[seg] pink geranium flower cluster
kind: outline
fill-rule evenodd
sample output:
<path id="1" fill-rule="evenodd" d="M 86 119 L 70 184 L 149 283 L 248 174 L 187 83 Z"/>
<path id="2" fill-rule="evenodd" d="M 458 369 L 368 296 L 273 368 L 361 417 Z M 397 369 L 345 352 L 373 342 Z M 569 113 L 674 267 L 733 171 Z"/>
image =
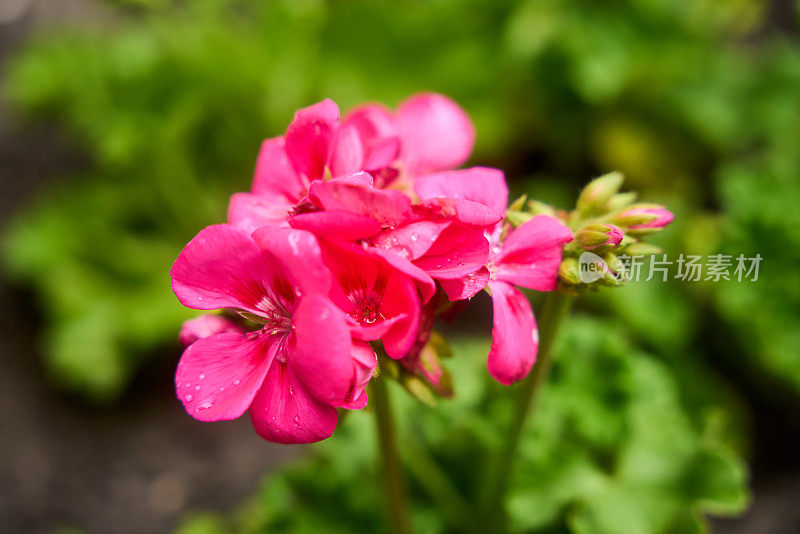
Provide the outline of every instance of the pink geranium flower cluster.
<path id="1" fill-rule="evenodd" d="M 267 440 L 283 443 L 315 442 L 331 435 L 337 423 L 337 409 L 361 409 L 368 403 L 365 388 L 378 365 L 373 345 L 379 341 L 387 355 L 436 385 L 439 375 L 418 361 L 429 335 L 440 299 L 465 300 L 487 287 L 493 299 L 493 339 L 487 366 L 492 377 L 506 385 L 526 377 L 536 359 L 538 333 L 530 304 L 518 287 L 546 291 L 555 290 L 562 249 L 572 238 L 570 230 L 553 217 L 538 215 L 513 230 L 504 222 L 509 194 L 502 171 L 478 167 L 456 170 L 471 155 L 475 129 L 462 109 L 442 95 L 421 94 L 404 101 L 395 112 L 378 105 L 364 105 L 341 118 L 336 104 L 329 99 L 297 112 L 285 135 L 263 142 L 250 192 L 232 195 L 227 223 L 206 227 L 182 250 L 171 271 L 174 293 L 186 307 L 203 310 L 236 310 L 252 325 L 251 329 L 217 315 L 205 315 L 186 323 L 180 335 L 187 347 L 176 370 L 176 393 L 190 415 L 202 421 L 234 419 L 248 411 L 257 432 Z"/>

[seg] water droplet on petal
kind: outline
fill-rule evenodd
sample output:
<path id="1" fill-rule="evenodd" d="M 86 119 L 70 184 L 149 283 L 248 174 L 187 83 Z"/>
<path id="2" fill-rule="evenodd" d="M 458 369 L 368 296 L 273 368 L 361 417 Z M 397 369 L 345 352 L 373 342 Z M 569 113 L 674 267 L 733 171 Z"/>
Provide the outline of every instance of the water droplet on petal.
<path id="1" fill-rule="evenodd" d="M 202 388 L 200 387 L 202 386 L 198 385 L 196 387 L 195 385 L 195 390 L 198 391 Z"/>
<path id="2" fill-rule="evenodd" d="M 410 235 L 411 241 L 415 242 L 418 241 L 419 237 L 419 234 L 415 232 Z"/>
<path id="3" fill-rule="evenodd" d="M 238 379 L 237 379 L 233 381 L 233 385 L 236 386 L 238 386 L 240 384 L 240 380 Z"/>
<path id="4" fill-rule="evenodd" d="M 191 402 L 194 398 L 192 394 L 187 394 L 184 398 L 186 402 Z"/>
<path id="5" fill-rule="evenodd" d="M 199 380 L 201 380 L 201 381 L 205 379 L 206 377 L 207 376 L 203 373 L 202 372 L 199 376 Z"/>

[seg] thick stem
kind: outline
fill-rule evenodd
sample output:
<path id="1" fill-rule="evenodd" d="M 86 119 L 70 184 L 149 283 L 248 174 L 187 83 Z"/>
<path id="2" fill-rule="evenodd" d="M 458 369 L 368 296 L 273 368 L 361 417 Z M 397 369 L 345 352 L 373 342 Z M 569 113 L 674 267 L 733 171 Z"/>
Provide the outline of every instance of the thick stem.
<path id="1" fill-rule="evenodd" d="M 537 360 L 529 376 L 519 387 L 511 425 L 503 443 L 490 465 L 486 482 L 483 488 L 481 514 L 484 523 L 483 529 L 493 532 L 504 532 L 507 527 L 505 504 L 505 499 L 521 435 L 527 421 L 533 412 L 538 395 L 548 374 L 551 362 L 552 346 L 562 323 L 568 313 L 571 302 L 570 296 L 555 291 L 547 294 L 542 310 L 539 315 L 538 326 L 540 337 Z"/>
<path id="2" fill-rule="evenodd" d="M 384 377 L 377 377 L 371 381 L 370 403 L 374 408 L 379 445 L 379 453 L 383 466 L 387 504 L 389 509 L 392 529 L 393 534 L 410 534 L 411 531 L 406 489 L 396 442 L 394 423 L 388 394 Z"/>

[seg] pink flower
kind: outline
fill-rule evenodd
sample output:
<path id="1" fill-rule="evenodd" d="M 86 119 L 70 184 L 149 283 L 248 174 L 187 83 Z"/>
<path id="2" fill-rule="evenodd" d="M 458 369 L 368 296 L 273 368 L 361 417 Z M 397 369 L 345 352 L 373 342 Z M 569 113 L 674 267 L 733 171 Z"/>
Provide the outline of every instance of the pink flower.
<path id="1" fill-rule="evenodd" d="M 231 224 L 251 231 L 263 225 L 285 225 L 285 219 L 292 208 L 303 200 L 308 193 L 311 183 L 323 179 L 327 174 L 334 176 L 347 175 L 362 169 L 365 163 L 363 146 L 354 127 L 340 124 L 338 106 L 332 101 L 328 99 L 297 112 L 284 136 L 268 139 L 263 142 L 258 158 L 251 192 L 233 194 L 229 208 L 228 219 Z"/>
<path id="2" fill-rule="evenodd" d="M 191 308 L 209 310 L 223 308 L 239 309 L 260 318 L 260 328 L 248 333 L 226 331 L 198 339 L 186 349 L 179 363 L 175 379 L 177 394 L 189 414 L 201 421 L 235 419 L 248 410 L 256 431 L 265 439 L 281 443 L 304 443 L 318 441 L 331 435 L 337 423 L 337 407 L 357 409 L 367 404 L 364 388 L 376 365 L 375 355 L 366 343 L 352 341 L 346 315 L 327 298 L 332 282 L 330 272 L 322 262 L 319 245 L 311 234 L 297 230 L 265 227 L 251 235 L 232 226 L 216 225 L 204 229 L 184 248 L 171 270 L 174 292 L 182 303 Z"/>
<path id="3" fill-rule="evenodd" d="M 408 98 L 394 114 L 380 105 L 368 105 L 355 109 L 340 123 L 338 106 L 332 101 L 326 100 L 297 112 L 285 135 L 264 141 L 257 162 L 252 189 L 249 193 L 238 193 L 232 196 L 228 213 L 228 223 L 252 231 L 263 225 L 285 226 L 287 215 L 303 202 L 313 183 L 327 177 L 339 177 L 362 171 L 370 173 L 378 187 L 383 188 L 397 180 L 401 175 L 411 177 L 458 166 L 470 156 L 474 142 L 474 128 L 463 110 L 447 97 L 427 92 Z"/>
<path id="4" fill-rule="evenodd" d="M 410 350 L 418 330 L 421 303 L 416 284 L 428 287 L 427 295 L 433 291 L 433 281 L 422 271 L 407 262 L 403 270 L 395 267 L 376 251 L 346 242 L 322 241 L 322 247 L 324 260 L 331 270 L 336 280 L 332 292 L 333 301 L 346 312 L 355 324 L 353 330 L 354 336 L 365 341 L 382 340 L 386 353 L 393 358 L 400 358 Z"/>
<path id="5" fill-rule="evenodd" d="M 538 215 L 510 232 L 500 244 L 493 247 L 488 263 L 485 267 L 458 280 L 439 281 L 452 301 L 469 298 L 488 285 L 492 296 L 494 316 L 493 320 L 492 343 L 487 362 L 488 371 L 500 384 L 509 385 L 526 377 L 535 362 L 538 345 L 538 332 L 529 300 L 515 286 L 542 291 L 555 290 L 563 245 L 572 240 L 572 235 L 569 229 L 554 218 L 546 215 Z"/>
<path id="6" fill-rule="evenodd" d="M 501 383 L 507 385 L 526 377 L 534 363 L 538 344 L 538 334 L 529 301 L 515 286 L 544 291 L 555 290 L 563 245 L 573 239 L 568 228 L 552 217 L 540 215 L 511 231 L 501 243 L 502 224 L 484 225 L 485 241 L 493 244 L 487 262 L 479 268 L 459 277 L 440 278 L 439 282 L 451 300 L 469 299 L 488 285 L 492 295 L 494 312 L 493 341 L 487 364 L 490 374 Z M 453 198 L 479 205 L 495 213 L 504 214 L 508 199 L 508 191 L 502 172 L 492 169 L 475 168 L 468 173 L 449 172 L 431 175 L 420 179 L 414 186 L 421 198 Z"/>
<path id="7" fill-rule="evenodd" d="M 542 291 L 555 290 L 563 245 L 572 240 L 572 235 L 569 229 L 554 218 L 540 214 L 518 227 L 508 234 L 499 247 L 495 248 L 487 266 L 489 274 L 488 286 L 492 294 L 493 314 L 492 344 L 487 362 L 488 371 L 500 384 L 509 385 L 526 377 L 535 363 L 538 346 L 538 331 L 529 301 L 515 286 Z"/>

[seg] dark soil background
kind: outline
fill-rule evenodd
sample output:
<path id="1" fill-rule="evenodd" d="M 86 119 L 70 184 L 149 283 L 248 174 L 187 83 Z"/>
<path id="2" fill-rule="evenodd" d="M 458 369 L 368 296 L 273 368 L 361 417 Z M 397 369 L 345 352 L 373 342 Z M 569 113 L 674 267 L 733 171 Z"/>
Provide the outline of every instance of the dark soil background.
<path id="1" fill-rule="evenodd" d="M 0 279 L 0 484 L 0 532 L 37 534 L 72 525 L 90 533 L 135 534 L 170 532 L 187 510 L 230 510 L 252 494 L 263 474 L 280 462 L 301 454 L 304 449 L 275 446 L 256 437 L 247 418 L 229 423 L 200 424 L 188 417 L 173 396 L 172 373 L 179 354 L 177 345 L 136 381 L 131 393 L 115 406 L 99 410 L 61 395 L 49 386 L 36 346 L 38 315 L 27 294 Z M 753 506 L 742 518 L 713 520 L 714 532 L 729 534 L 800 534 L 800 419 L 796 412 L 762 404 L 761 395 L 720 358 L 719 368 L 747 397 L 754 414 L 754 457 L 752 463 Z M 36 189 L 82 164 L 80 157 L 66 148 L 69 144 L 47 129 L 19 129 L 0 103 L 0 228 Z M 65 19 L 102 21 L 103 14 L 81 0 L 0 0 L 0 85 L 4 58 L 33 30 Z"/>

